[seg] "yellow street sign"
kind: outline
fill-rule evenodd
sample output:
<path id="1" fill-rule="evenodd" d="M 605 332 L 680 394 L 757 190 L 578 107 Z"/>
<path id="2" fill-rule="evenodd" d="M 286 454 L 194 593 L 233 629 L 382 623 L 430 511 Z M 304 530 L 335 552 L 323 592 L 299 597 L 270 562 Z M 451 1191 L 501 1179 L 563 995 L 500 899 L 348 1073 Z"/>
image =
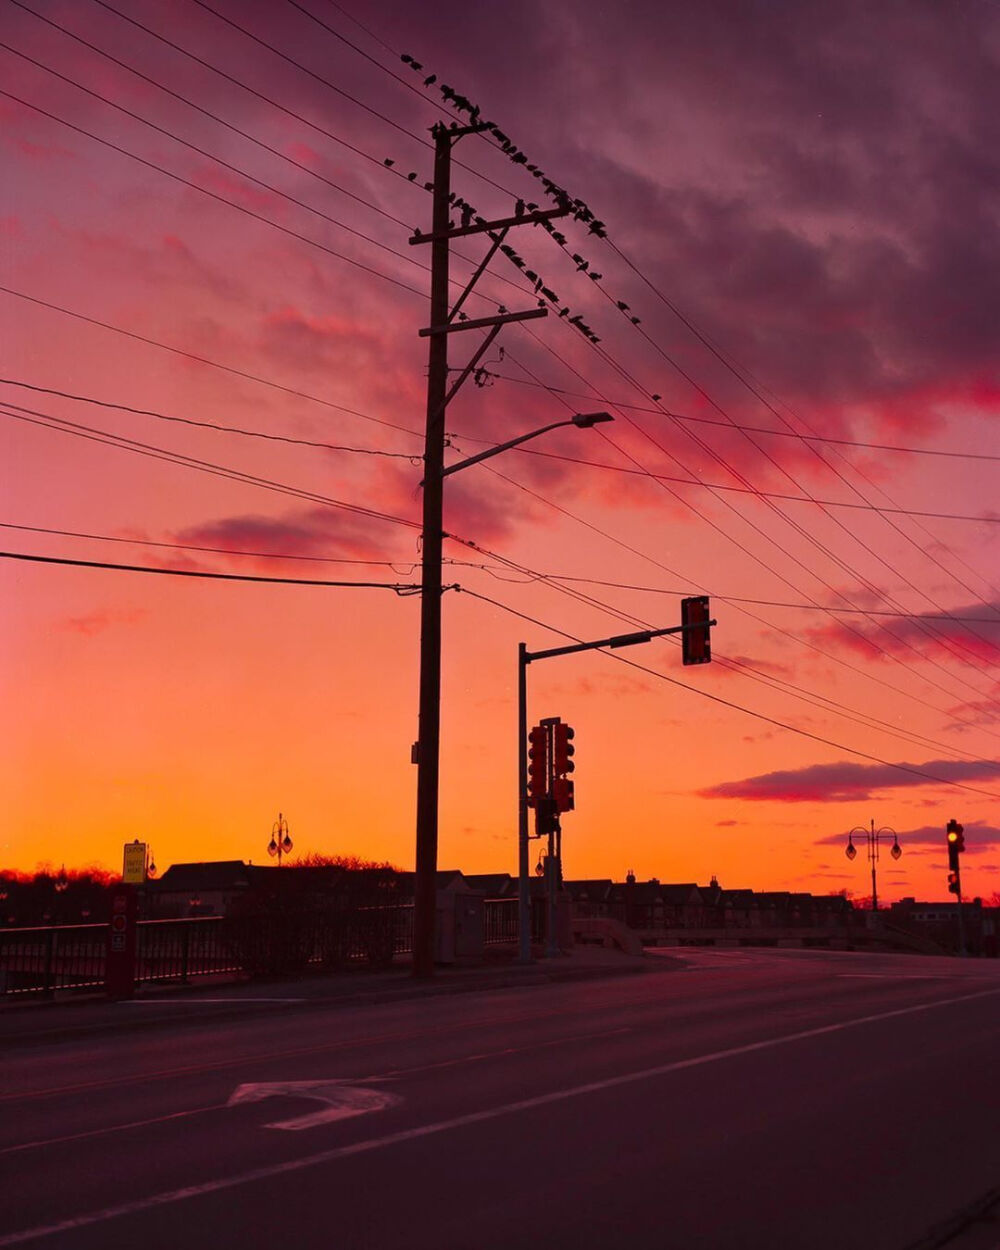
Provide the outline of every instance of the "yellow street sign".
<path id="1" fill-rule="evenodd" d="M 141 884 L 146 881 L 146 862 L 147 844 L 137 840 L 124 846 L 123 870 L 122 878 L 124 883 Z"/>

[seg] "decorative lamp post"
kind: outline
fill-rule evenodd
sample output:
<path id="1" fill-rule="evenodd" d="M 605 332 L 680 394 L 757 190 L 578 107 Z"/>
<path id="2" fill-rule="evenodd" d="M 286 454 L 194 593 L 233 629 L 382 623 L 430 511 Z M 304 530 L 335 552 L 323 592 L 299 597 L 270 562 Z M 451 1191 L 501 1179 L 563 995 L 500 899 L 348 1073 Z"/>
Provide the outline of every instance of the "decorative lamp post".
<path id="1" fill-rule="evenodd" d="M 287 821 L 279 811 L 279 817 L 273 826 L 271 839 L 267 847 L 268 853 L 273 859 L 276 855 L 279 869 L 283 854 L 289 853 L 293 847 L 293 843 L 289 835 Z"/>
<path id="2" fill-rule="evenodd" d="M 895 830 L 889 827 L 883 827 L 876 830 L 872 819 L 869 827 L 858 826 L 849 831 L 845 854 L 850 861 L 858 854 L 852 838 L 856 835 L 866 838 L 868 860 L 871 866 L 872 888 L 872 910 L 874 914 L 878 910 L 876 872 L 879 855 L 879 844 L 883 836 L 892 835 L 893 841 L 890 853 L 894 860 L 898 860 L 902 853 Z"/>

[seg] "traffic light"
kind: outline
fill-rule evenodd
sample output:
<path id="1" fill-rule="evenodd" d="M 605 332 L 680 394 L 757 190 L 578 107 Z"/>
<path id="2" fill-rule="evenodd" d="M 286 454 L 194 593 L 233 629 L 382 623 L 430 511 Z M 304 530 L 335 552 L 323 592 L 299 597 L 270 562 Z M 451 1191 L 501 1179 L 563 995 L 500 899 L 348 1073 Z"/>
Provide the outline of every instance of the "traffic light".
<path id="1" fill-rule="evenodd" d="M 556 801 L 552 798 L 542 797 L 535 802 L 535 824 L 536 836 L 550 835 L 560 831 Z"/>
<path id="2" fill-rule="evenodd" d="M 959 882 L 959 877 L 957 872 L 952 871 L 948 873 L 948 891 L 957 895 L 960 891 Z"/>
<path id="3" fill-rule="evenodd" d="M 576 736 L 573 728 L 567 724 L 557 721 L 553 727 L 553 772 L 556 777 L 562 777 L 576 769 L 572 757 L 576 752 L 571 740 Z"/>
<path id="4" fill-rule="evenodd" d="M 708 596 L 695 596 L 682 599 L 681 604 L 682 638 L 682 656 L 684 665 L 707 663 L 711 661 L 710 622 L 710 605 Z"/>
<path id="5" fill-rule="evenodd" d="M 949 860 L 949 868 L 953 873 L 957 873 L 959 866 L 959 855 L 965 850 L 964 835 L 964 827 L 955 820 L 950 820 L 947 825 L 946 832 Z"/>
<path id="6" fill-rule="evenodd" d="M 537 806 L 539 800 L 544 799 L 548 794 L 548 731 L 544 725 L 537 725 L 529 732 L 528 797 L 529 806 Z"/>
<path id="7" fill-rule="evenodd" d="M 553 796 L 558 812 L 574 811 L 574 782 L 564 777 L 556 777 L 553 782 Z"/>

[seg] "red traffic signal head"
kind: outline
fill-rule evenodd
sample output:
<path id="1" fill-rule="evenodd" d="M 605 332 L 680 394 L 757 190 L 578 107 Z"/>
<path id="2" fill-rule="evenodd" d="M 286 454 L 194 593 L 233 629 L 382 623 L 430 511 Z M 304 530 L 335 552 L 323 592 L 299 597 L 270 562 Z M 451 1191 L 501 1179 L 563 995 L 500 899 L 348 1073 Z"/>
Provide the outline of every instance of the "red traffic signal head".
<path id="1" fill-rule="evenodd" d="M 575 767 L 572 757 L 575 753 L 575 748 L 571 740 L 576 736 L 573 728 L 567 724 L 560 722 L 556 722 L 553 727 L 553 773 L 558 777 L 574 771 Z"/>
<path id="2" fill-rule="evenodd" d="M 558 817 L 558 808 L 555 800 L 550 798 L 541 798 L 535 802 L 535 822 L 536 836 L 550 835 L 559 832 L 560 828 Z"/>
<path id="3" fill-rule="evenodd" d="M 548 791 L 548 732 L 545 726 L 537 725 L 530 730 L 529 737 L 528 789 L 529 795 L 529 802 L 533 803 L 547 795 Z"/>
<path id="4" fill-rule="evenodd" d="M 564 777 L 556 777 L 553 782 L 553 796 L 558 812 L 572 811 L 575 807 L 574 790 L 574 782 Z"/>
<path id="5" fill-rule="evenodd" d="M 948 889 L 950 893 L 959 894 L 959 881 L 957 872 L 949 872 L 948 877 Z"/>
<path id="6" fill-rule="evenodd" d="M 711 658 L 710 625 L 710 602 L 708 596 L 696 596 L 681 599 L 681 619 L 683 628 L 681 636 L 682 644 L 683 665 L 700 664 L 710 662 Z"/>

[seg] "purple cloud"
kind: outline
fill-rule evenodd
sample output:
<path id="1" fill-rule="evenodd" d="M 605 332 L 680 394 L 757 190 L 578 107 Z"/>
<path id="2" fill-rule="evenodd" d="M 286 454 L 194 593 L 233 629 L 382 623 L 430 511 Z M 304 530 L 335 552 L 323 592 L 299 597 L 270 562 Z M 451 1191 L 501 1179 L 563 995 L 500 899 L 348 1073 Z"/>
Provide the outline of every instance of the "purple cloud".
<path id="1" fill-rule="evenodd" d="M 945 822 L 935 825 L 926 825 L 911 829 L 897 829 L 896 833 L 904 851 L 929 849 L 942 855 L 946 854 Z M 967 853 L 974 854 L 987 852 L 1000 845 L 1000 828 L 983 822 L 967 822 L 963 826 Z M 831 834 L 815 840 L 814 845 L 844 847 L 847 830 L 841 833 Z M 859 847 L 863 844 L 859 839 Z"/>
<path id="2" fill-rule="evenodd" d="M 698 791 L 701 798 L 732 798 L 753 801 L 808 802 L 842 802 L 868 799 L 880 791 L 931 784 L 930 778 L 946 782 L 981 783 L 1000 776 L 1000 761 L 965 761 L 939 760 L 916 764 L 865 764 L 843 761 L 830 764 L 818 764 L 795 770 L 782 770 L 721 784 Z"/>

